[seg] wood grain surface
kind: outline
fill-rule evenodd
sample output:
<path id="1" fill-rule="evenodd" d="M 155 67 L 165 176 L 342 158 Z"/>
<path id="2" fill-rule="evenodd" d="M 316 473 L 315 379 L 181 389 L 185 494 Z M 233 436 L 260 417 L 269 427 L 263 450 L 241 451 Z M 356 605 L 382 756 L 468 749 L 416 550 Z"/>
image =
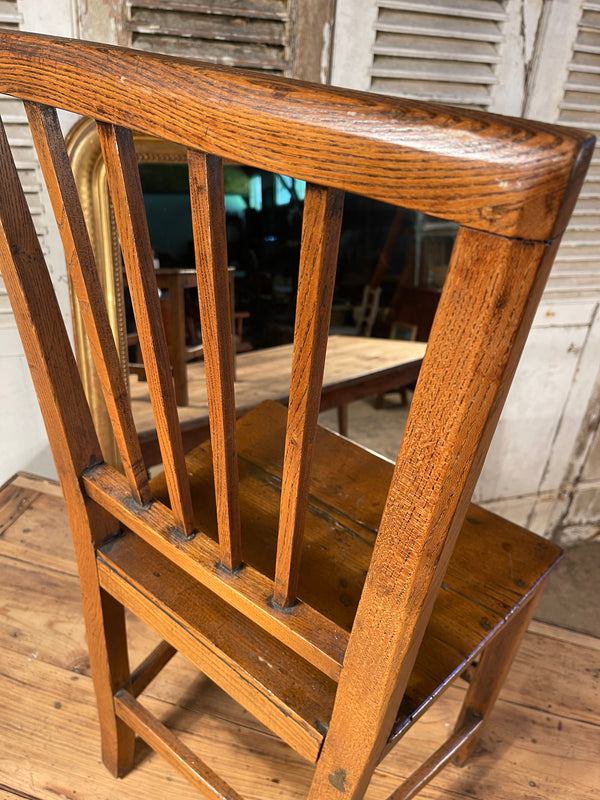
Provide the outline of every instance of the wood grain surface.
<path id="1" fill-rule="evenodd" d="M 239 797 L 132 694 L 124 608 L 128 608 L 316 766 L 307 800 L 363 800 L 375 770 L 389 748 L 466 668 L 471 679 L 456 729 L 388 800 L 409 800 L 451 757 L 469 755 L 486 726 L 549 570 L 560 560 L 560 548 L 470 506 L 470 500 L 560 240 L 590 159 L 593 140 L 584 132 L 317 86 L 110 47 L 4 32 L 0 36 L 0 90 L 46 106 L 51 104 L 96 118 L 164 469 L 148 489 L 121 380 L 106 375 L 118 368 L 103 313 L 86 312 L 98 358 L 109 356 L 101 368 L 125 463 L 125 475 L 103 461 L 77 369 L 6 137 L 0 135 L 0 253 L 5 279 L 44 415 L 69 513 L 81 583 L 91 670 L 98 702 L 104 763 L 115 776 L 125 776 L 135 763 L 135 732 L 142 736 L 208 797 Z M 317 433 L 344 192 L 352 192 L 454 220 L 459 228 L 395 468 L 343 439 Z M 222 163 L 224 157 L 307 181 L 298 280 L 288 410 L 266 402 L 236 423 Z M 188 148 L 211 443 L 185 458 L 133 138 L 135 130 L 167 138 Z M 53 111 L 30 107 L 30 115 L 83 305 L 99 301 L 96 285 L 78 274 L 93 263 Z M 165 646 L 136 675 L 136 684 L 152 684 L 158 665 L 171 661 Z M 12 519 L 20 507 L 18 498 L 8 503 Z"/>
<path id="2" fill-rule="evenodd" d="M 57 485 L 21 474 L 0 491 L 0 692 L 0 796 L 5 800 L 50 800 L 77 795 L 80 800 L 146 800 L 150 796 L 176 800 L 194 800 L 198 792 L 145 747 L 137 748 L 137 769 L 117 784 L 100 762 L 98 726 L 83 624 L 75 558 L 64 504 Z M 597 757 L 600 746 L 600 678 L 597 665 L 600 642 L 590 637 L 534 622 L 526 635 L 478 752 L 461 768 L 449 767 L 428 784 L 427 800 L 512 800 L 525 796 L 530 800 L 595 800 L 600 789 L 600 768 Z M 271 736 L 266 728 L 207 680 L 185 659 L 178 655 L 147 690 L 143 702 L 232 784 L 246 800 L 303 800 L 314 768 Z M 407 773 L 441 742 L 466 690 L 460 681 L 404 736 L 404 747 L 392 751 L 377 770 L 367 800 L 385 800 Z M 157 639 L 148 628 L 130 616 L 132 662 L 136 665 L 153 647 Z"/>
<path id="3" fill-rule="evenodd" d="M 563 231 L 573 206 L 581 170 L 585 171 L 593 143 L 588 134 L 522 119 L 499 119 L 483 113 L 385 97 L 282 80 L 240 70 L 233 75 L 220 67 L 99 45 L 3 32 L 0 44 L 0 91 L 105 120 L 108 113 L 98 101 L 98 88 L 110 92 L 111 122 L 174 140 L 184 146 L 314 182 L 414 208 L 482 230 L 538 240 L 549 240 Z M 587 140 L 580 159 L 573 167 L 573 157 Z M 86 81 L 81 80 L 81 63 L 86 63 Z M 236 135 L 228 133 L 234 120 Z"/>

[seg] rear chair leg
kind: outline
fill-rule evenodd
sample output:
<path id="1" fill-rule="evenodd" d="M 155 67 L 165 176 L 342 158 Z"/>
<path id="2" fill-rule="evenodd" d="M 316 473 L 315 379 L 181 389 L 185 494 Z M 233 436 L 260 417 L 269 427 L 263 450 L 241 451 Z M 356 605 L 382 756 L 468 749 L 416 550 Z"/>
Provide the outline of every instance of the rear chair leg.
<path id="1" fill-rule="evenodd" d="M 479 742 L 492 709 L 511 667 L 523 637 L 531 620 L 544 585 L 540 584 L 529 601 L 513 614 L 501 630 L 484 649 L 479 662 L 473 672 L 468 690 L 454 731 L 458 732 L 470 716 L 481 717 L 482 723 L 477 730 L 477 734 L 469 739 L 459 750 L 454 762 L 462 767 Z"/>
<path id="2" fill-rule="evenodd" d="M 130 676 L 126 634 L 124 607 L 100 588 L 99 592 L 100 614 L 96 615 L 88 609 L 86 616 L 86 629 L 92 676 L 96 697 L 101 736 L 102 759 L 108 770 L 116 777 L 124 777 L 133 767 L 134 756 L 135 734 L 115 713 L 114 694 L 121 688 L 129 684 Z"/>
<path id="3" fill-rule="evenodd" d="M 100 587 L 96 559 L 96 548 L 100 546 L 119 530 L 118 522 L 98 506 L 86 499 L 81 506 L 78 497 L 70 515 L 71 526 L 80 582 L 83 612 L 91 673 L 95 694 L 101 737 L 102 759 L 108 770 L 116 777 L 123 777 L 133 766 L 135 733 L 116 716 L 114 696 L 119 689 L 130 685 L 130 675 L 124 607 Z"/>

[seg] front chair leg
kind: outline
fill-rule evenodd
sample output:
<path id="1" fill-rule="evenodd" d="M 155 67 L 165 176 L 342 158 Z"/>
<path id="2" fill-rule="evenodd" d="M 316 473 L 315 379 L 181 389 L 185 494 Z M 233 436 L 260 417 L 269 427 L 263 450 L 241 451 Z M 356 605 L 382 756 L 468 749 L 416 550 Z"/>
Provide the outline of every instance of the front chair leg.
<path id="1" fill-rule="evenodd" d="M 524 635 L 531 620 L 544 585 L 540 584 L 529 601 L 514 613 L 498 634 L 485 647 L 480 659 L 471 676 L 470 684 L 455 727 L 455 733 L 461 729 L 470 716 L 481 717 L 482 723 L 477 730 L 477 735 L 470 737 L 459 750 L 455 759 L 455 763 L 462 766 L 475 749 L 481 737 L 490 714 L 510 669 Z"/>

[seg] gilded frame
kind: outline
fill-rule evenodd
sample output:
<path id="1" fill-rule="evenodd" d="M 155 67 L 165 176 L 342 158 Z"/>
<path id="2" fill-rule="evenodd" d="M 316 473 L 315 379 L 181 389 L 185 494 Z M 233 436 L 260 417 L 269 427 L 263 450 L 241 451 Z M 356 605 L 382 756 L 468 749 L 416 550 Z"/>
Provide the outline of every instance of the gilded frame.
<path id="1" fill-rule="evenodd" d="M 88 118 L 81 118 L 66 136 L 66 145 L 96 261 L 98 271 L 105 296 L 111 325 L 127 384 L 129 379 L 128 370 L 127 339 L 120 246 L 109 194 L 104 163 L 95 121 Z M 80 373 L 105 460 L 115 466 L 120 463 L 111 425 L 78 304 L 69 280 L 75 349 Z M 146 135 L 135 133 L 134 138 L 139 161 L 158 163 L 186 163 L 186 149 L 175 144 Z"/>

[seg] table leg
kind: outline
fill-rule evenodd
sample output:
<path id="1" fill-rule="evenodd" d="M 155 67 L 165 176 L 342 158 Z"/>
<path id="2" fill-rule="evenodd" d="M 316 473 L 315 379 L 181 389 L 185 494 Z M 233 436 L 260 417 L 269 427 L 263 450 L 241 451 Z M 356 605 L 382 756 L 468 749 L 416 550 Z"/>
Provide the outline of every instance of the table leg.
<path id="1" fill-rule="evenodd" d="M 168 290 L 169 294 L 167 306 L 168 310 L 169 338 L 169 346 L 177 406 L 185 406 L 189 404 L 186 355 L 185 324 L 184 289 L 177 276 L 170 276 L 168 282 Z"/>

